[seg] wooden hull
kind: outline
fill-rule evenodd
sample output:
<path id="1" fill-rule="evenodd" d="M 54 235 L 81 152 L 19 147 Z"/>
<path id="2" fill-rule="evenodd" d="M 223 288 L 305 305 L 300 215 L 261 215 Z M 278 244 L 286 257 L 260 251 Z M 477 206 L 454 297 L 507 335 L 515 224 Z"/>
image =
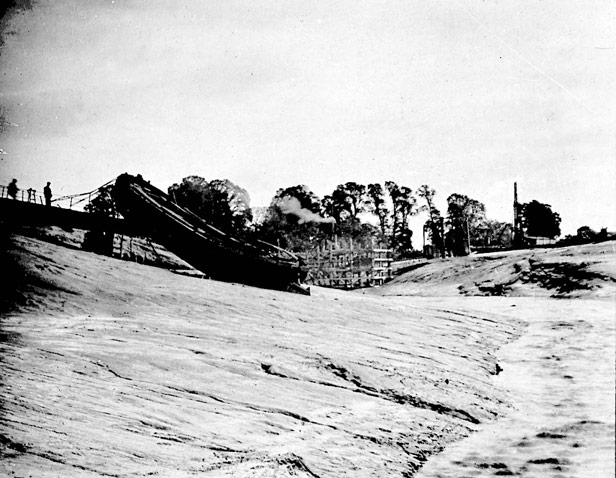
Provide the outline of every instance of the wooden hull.
<path id="1" fill-rule="evenodd" d="M 302 273 L 300 259 L 291 253 L 266 243 L 252 243 L 234 238 L 211 226 L 188 210 L 175 204 L 167 194 L 152 186 L 141 178 L 123 174 L 117 178 L 114 190 L 114 195 L 117 207 L 124 218 L 147 230 L 153 238 L 192 266 L 214 279 L 282 290 L 297 289 Z"/>

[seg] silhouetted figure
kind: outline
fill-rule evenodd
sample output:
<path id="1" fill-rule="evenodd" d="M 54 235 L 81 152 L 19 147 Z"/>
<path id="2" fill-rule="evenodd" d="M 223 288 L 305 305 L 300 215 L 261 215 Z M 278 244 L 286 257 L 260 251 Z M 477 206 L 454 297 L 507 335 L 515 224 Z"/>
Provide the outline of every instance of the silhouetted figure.
<path id="1" fill-rule="evenodd" d="M 27 191 L 28 195 L 28 199 L 27 197 L 28 202 L 36 202 L 36 190 L 32 189 L 34 188 L 29 188 Z"/>
<path id="2" fill-rule="evenodd" d="M 47 206 L 51 206 L 51 202 L 52 192 L 50 187 L 51 183 L 49 182 L 47 182 L 47 184 L 44 188 L 44 193 L 45 203 Z"/>
<path id="3" fill-rule="evenodd" d="M 11 183 L 8 186 L 8 195 L 14 199 L 16 199 L 17 191 L 18 193 L 17 180 L 15 179 L 13 179 Z"/>

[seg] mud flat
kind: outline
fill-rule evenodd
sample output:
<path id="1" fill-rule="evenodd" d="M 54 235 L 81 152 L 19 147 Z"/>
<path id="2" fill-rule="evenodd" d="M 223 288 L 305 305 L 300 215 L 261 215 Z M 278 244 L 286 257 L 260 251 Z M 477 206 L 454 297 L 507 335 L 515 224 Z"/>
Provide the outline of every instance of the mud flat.
<path id="1" fill-rule="evenodd" d="M 461 297 L 459 289 L 449 297 L 413 297 L 397 284 L 379 293 L 346 293 L 314 288 L 310 297 L 186 277 L 158 268 L 125 262 L 14 235 L 3 244 L 3 263 L 13 279 L 3 298 L 0 330 L 0 474 L 8 476 L 194 476 L 284 477 L 415 476 L 422 467 L 431 477 L 450 471 L 450 459 L 445 458 L 443 471 L 429 471 L 433 458 L 466 442 L 462 438 L 480 436 L 487 428 L 516 419 L 518 428 L 528 410 L 523 393 L 532 389 L 532 397 L 543 396 L 541 370 L 531 389 L 515 378 L 515 352 L 507 352 L 518 344 L 532 349 L 532 337 L 538 334 L 553 348 L 554 333 L 542 334 L 541 324 L 556 320 L 552 313 L 542 313 L 555 303 L 590 303 L 602 317 L 613 313 L 613 301 L 606 299 L 569 301 L 541 298 Z M 601 441 L 610 410 L 594 407 L 595 397 L 602 397 L 607 387 L 593 392 L 583 389 L 581 377 L 587 376 L 586 361 L 567 360 L 552 378 L 577 384 L 575 391 L 563 391 L 558 400 L 571 398 L 578 404 L 575 433 L 568 428 L 569 422 L 551 421 L 549 411 L 536 434 L 524 434 L 532 443 L 539 433 L 573 435 L 589 430 Z M 552 440 L 579 452 L 578 458 L 591 448 L 593 438 Z M 522 464 L 480 456 L 478 464 L 505 463 L 512 474 L 522 471 Z M 466 466 L 462 475 L 470 470 L 499 474 L 504 469 Z M 529 456 L 526 461 L 562 457 L 556 452 Z M 598 467 L 608 463 L 603 452 L 590 458 Z M 538 332 L 528 335 L 533 329 L 530 312 L 540 316 Z M 588 309 L 567 309 L 567 321 Z M 577 355 L 575 349 L 552 352 L 560 357 Z M 518 366 L 535 369 L 535 358 Z M 586 383 L 603 382 L 603 371 Z M 608 363 L 613 381 L 613 351 Z M 559 464 L 574 469 L 577 461 Z M 531 336 L 530 344 L 514 340 Z M 579 339 L 578 346 L 595 336 Z"/>
<path id="2" fill-rule="evenodd" d="M 528 319 L 529 325 L 522 338 L 504 346 L 497 354 L 503 370 L 496 379 L 496 383 L 509 392 L 509 402 L 515 407 L 503 418 L 482 426 L 477 432 L 430 460 L 417 476 L 424 477 L 499 476 L 550 477 L 614 477 L 615 464 L 614 429 L 615 391 L 614 368 L 616 331 L 612 304 L 596 300 L 552 300 L 546 303 L 532 299 L 515 299 L 516 309 Z"/>
<path id="3" fill-rule="evenodd" d="M 614 289 L 616 274 L 616 253 L 613 242 L 563 248 L 491 254 L 451 260 L 446 269 L 438 261 L 412 271 L 396 279 L 389 287 L 371 292 L 386 295 L 491 295 L 490 302 L 509 301 L 516 314 L 528 324 L 522 337 L 502 347 L 496 354 L 501 371 L 494 382 L 508 393 L 508 402 L 514 407 L 504 418 L 483 424 L 474 434 L 449 447 L 442 453 L 430 459 L 416 476 L 449 478 L 483 476 L 566 477 L 613 477 L 615 472 L 614 410 L 616 335 Z"/>

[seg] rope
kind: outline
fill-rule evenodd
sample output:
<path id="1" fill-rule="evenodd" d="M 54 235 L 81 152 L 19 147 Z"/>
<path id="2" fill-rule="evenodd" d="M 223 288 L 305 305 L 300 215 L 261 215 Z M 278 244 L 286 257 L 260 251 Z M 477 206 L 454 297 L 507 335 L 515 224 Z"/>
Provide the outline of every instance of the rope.
<path id="1" fill-rule="evenodd" d="M 52 200 L 52 202 L 76 198 L 83 196 L 85 197 L 79 201 L 72 203 L 77 204 L 85 200 L 87 196 L 97 192 L 101 189 L 113 183 L 118 178 L 113 178 L 113 179 L 93 190 L 88 192 L 69 195 L 59 197 Z"/>

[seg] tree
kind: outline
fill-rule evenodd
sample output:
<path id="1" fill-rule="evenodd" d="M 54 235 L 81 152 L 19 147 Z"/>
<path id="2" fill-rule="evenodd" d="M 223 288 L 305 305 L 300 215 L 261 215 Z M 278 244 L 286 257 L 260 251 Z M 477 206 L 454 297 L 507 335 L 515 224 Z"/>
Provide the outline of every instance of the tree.
<path id="1" fill-rule="evenodd" d="M 332 194 L 324 197 L 321 208 L 324 213 L 336 219 L 337 226 L 336 231 L 343 236 L 347 236 L 355 238 L 365 235 L 366 229 L 362 227 L 361 221 L 358 217 L 360 213 L 365 213 L 368 199 L 365 186 L 354 182 L 346 182 L 348 183 L 338 185 Z"/>
<path id="2" fill-rule="evenodd" d="M 455 256 L 469 255 L 470 251 L 470 238 L 475 235 L 478 227 L 485 219 L 485 208 L 484 204 L 465 195 L 454 193 L 448 197 L 448 224 L 450 228 L 449 233 L 449 247 Z"/>
<path id="3" fill-rule="evenodd" d="M 114 184 L 99 188 L 98 192 L 84 208 L 84 211 L 103 217 L 115 217 L 116 211 L 115 202 L 112 195 Z"/>
<path id="4" fill-rule="evenodd" d="M 99 188 L 97 195 L 84 207 L 84 211 L 103 219 L 100 223 L 105 224 L 104 219 L 115 217 L 117 211 L 115 205 L 115 201 L 112 194 L 114 185 L 110 185 Z M 114 232 L 106 230 L 102 227 L 98 227 L 86 232 L 84 236 L 84 240 L 82 245 L 83 249 L 89 251 L 111 256 L 113 252 L 113 246 Z"/>
<path id="5" fill-rule="evenodd" d="M 338 224 L 342 221 L 343 210 L 338 202 L 334 200 L 333 195 L 325 195 L 321 202 L 321 212 L 326 215 L 335 219 Z"/>
<path id="6" fill-rule="evenodd" d="M 387 235 L 389 224 L 389 211 L 386 204 L 385 191 L 381 185 L 377 183 L 369 184 L 367 188 L 368 202 L 367 206 L 371 212 L 377 216 L 379 223 L 380 232 L 384 240 Z"/>
<path id="7" fill-rule="evenodd" d="M 561 235 L 560 227 L 561 219 L 558 213 L 553 212 L 550 205 L 541 203 L 535 200 L 522 205 L 522 226 L 527 236 L 538 237 L 547 237 L 553 239 Z"/>
<path id="8" fill-rule="evenodd" d="M 228 180 L 216 180 L 208 181 L 198 176 L 190 176 L 183 179 L 181 183 L 170 186 L 168 190 L 170 196 L 181 206 L 187 208 L 207 222 L 217 228 L 229 233 L 241 235 L 246 233 L 252 214 L 250 207 L 250 199 L 247 191 Z"/>
<path id="9" fill-rule="evenodd" d="M 595 240 L 598 236 L 597 232 L 592 229 L 588 226 L 583 226 L 577 229 L 576 237 L 583 243 L 591 242 Z"/>
<path id="10" fill-rule="evenodd" d="M 403 256 L 412 250 L 412 232 L 408 225 L 408 221 L 409 217 L 417 213 L 417 201 L 410 188 L 403 186 L 398 186 L 394 181 L 386 181 L 385 188 L 389 193 L 392 205 L 391 216 L 391 227 L 390 242 L 391 246 L 398 255 Z"/>
<path id="11" fill-rule="evenodd" d="M 432 244 L 436 249 L 441 257 L 445 257 L 444 228 L 444 220 L 434 203 L 435 190 L 424 184 L 418 189 L 418 196 L 425 200 L 429 218 L 424 227 L 429 231 L 429 236 Z"/>
<path id="12" fill-rule="evenodd" d="M 366 199 L 366 186 L 353 182 L 348 182 L 344 184 L 338 185 L 332 194 L 332 201 L 338 206 L 341 211 L 354 221 L 357 220 L 358 214 L 365 211 Z"/>

